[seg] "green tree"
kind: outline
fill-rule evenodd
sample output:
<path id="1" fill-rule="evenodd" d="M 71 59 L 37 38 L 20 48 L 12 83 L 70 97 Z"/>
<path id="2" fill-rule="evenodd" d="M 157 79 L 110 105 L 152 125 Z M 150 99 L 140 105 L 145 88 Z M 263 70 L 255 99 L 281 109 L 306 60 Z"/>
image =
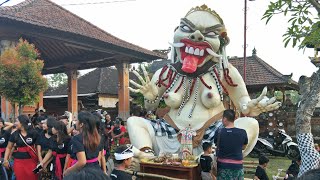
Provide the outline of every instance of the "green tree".
<path id="1" fill-rule="evenodd" d="M 267 10 L 266 10 L 262 19 L 266 19 L 266 23 L 277 14 L 282 14 L 286 16 L 291 16 L 287 23 L 289 24 L 287 30 L 283 35 L 285 48 L 291 40 L 293 48 L 297 46 L 301 49 L 308 47 L 315 47 L 316 53 L 320 45 L 320 23 L 319 19 L 320 13 L 320 2 L 317 0 L 277 0 L 270 3 Z M 296 115 L 296 137 L 305 139 L 298 141 L 298 145 L 301 152 L 302 163 L 300 167 L 299 175 L 300 175 L 308 170 L 316 168 L 319 166 L 319 154 L 315 151 L 313 143 L 313 137 L 311 133 L 311 118 L 320 97 L 320 70 L 318 69 L 311 77 L 301 76 L 299 80 L 299 89 L 300 99 Z M 307 138 L 310 144 L 302 142 Z M 318 68 L 319 64 L 315 63 Z M 315 15 L 311 14 L 315 11 Z"/>
<path id="2" fill-rule="evenodd" d="M 37 102 L 39 99 L 39 93 L 45 91 L 47 88 L 47 81 L 41 74 L 44 65 L 42 60 L 38 59 L 39 55 L 33 44 L 29 44 L 27 41 L 20 39 L 16 47 L 7 49 L 1 54 L 0 59 L 0 95 L 5 97 L 13 105 L 18 104 L 19 108 L 19 114 L 21 114 L 23 106 Z M 15 106 L 13 106 L 13 114 L 15 118 Z"/>
<path id="3" fill-rule="evenodd" d="M 267 24 L 273 16 L 277 14 L 282 14 L 285 16 L 290 16 L 290 19 L 288 21 L 289 26 L 288 26 L 287 30 L 283 35 L 284 39 L 283 40 L 285 47 L 292 41 L 292 47 L 298 46 L 300 49 L 309 46 L 320 47 L 320 20 L 319 22 L 320 3 L 316 0 L 278 0 L 274 2 L 270 2 L 268 8 L 265 12 L 262 19 L 266 19 Z"/>
<path id="4" fill-rule="evenodd" d="M 58 74 L 54 74 L 50 77 L 49 81 L 49 85 L 51 88 L 55 88 L 58 87 L 63 84 L 66 84 L 68 80 L 67 75 L 64 73 L 56 73 Z"/>

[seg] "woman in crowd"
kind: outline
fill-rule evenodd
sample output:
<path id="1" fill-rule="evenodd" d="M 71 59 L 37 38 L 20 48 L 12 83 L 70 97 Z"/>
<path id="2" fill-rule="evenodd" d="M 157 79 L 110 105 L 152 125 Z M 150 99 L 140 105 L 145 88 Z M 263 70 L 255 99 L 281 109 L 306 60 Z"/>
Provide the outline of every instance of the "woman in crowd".
<path id="1" fill-rule="evenodd" d="M 10 137 L 11 132 L 10 131 L 13 126 L 13 124 L 9 122 L 4 122 L 4 121 L 0 116 L 0 158 L 4 158 L 5 151 Z"/>
<path id="2" fill-rule="evenodd" d="M 40 164 L 42 165 L 46 164 L 49 159 L 53 156 L 53 162 L 54 166 L 53 171 L 53 179 L 58 180 L 62 180 L 63 176 L 63 170 L 65 166 L 67 153 L 70 152 L 70 142 L 71 138 L 68 134 L 67 129 L 65 125 L 62 121 L 56 121 L 52 129 L 52 134 L 54 135 L 50 140 L 49 150 L 45 157 L 41 162 Z"/>
<path id="3" fill-rule="evenodd" d="M 37 146 L 38 158 L 41 163 L 43 159 L 47 153 L 49 149 L 49 144 L 52 133 L 49 133 L 49 130 L 47 122 L 49 120 L 45 119 L 40 122 L 42 126 L 43 131 L 40 133 L 39 138 L 38 137 L 36 144 Z M 43 170 L 40 175 L 40 179 L 43 180 L 50 180 L 51 178 L 50 166 L 52 158 L 43 165 Z M 51 129 L 50 131 L 51 132 Z"/>
<path id="4" fill-rule="evenodd" d="M 100 146 L 101 150 L 100 153 L 100 157 L 99 161 L 101 168 L 105 174 L 106 173 L 107 173 L 106 165 L 106 161 L 105 157 L 107 153 L 108 147 L 108 137 L 106 137 L 105 132 L 104 124 L 102 123 L 100 114 L 96 112 L 94 112 L 93 115 L 95 116 L 96 120 L 96 127 L 99 133 L 101 138 L 100 142 L 101 142 Z"/>
<path id="5" fill-rule="evenodd" d="M 101 141 L 100 143 L 101 138 L 98 131 L 96 127 L 96 118 L 91 113 L 87 112 L 80 112 L 78 115 L 78 119 L 76 119 L 76 129 L 80 131 L 80 133 L 72 138 L 71 143 L 71 152 L 70 157 L 75 160 L 72 166 L 64 171 L 64 176 L 65 176 L 72 172 L 78 171 L 83 168 L 87 168 L 100 169 L 99 162 L 98 163 L 101 147 Z"/>
<path id="6" fill-rule="evenodd" d="M 8 158 L 15 143 L 17 149 L 13 152 L 14 162 L 14 167 L 13 167 L 17 180 L 25 180 L 23 179 L 32 180 L 37 180 L 38 178 L 37 174 L 34 174 L 32 170 L 36 168 L 38 160 L 38 157 L 35 146 L 35 142 L 36 142 L 38 137 L 38 133 L 32 129 L 32 125 L 29 119 L 26 115 L 20 115 L 17 119 L 15 124 L 18 130 L 11 134 L 6 150 L 3 164 L 8 170 L 9 166 Z"/>

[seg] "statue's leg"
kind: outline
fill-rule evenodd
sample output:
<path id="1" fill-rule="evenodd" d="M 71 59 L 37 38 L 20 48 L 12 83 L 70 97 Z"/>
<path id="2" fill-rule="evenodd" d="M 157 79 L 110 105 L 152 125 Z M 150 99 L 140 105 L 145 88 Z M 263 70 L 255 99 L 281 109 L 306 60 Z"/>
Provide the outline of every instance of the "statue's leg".
<path id="1" fill-rule="evenodd" d="M 246 131 L 248 138 L 248 144 L 246 148 L 243 152 L 243 157 L 247 156 L 252 150 L 256 144 L 259 133 L 259 125 L 257 120 L 253 118 L 247 117 L 242 117 L 235 120 L 235 127 L 240 128 L 246 130 Z"/>
<path id="2" fill-rule="evenodd" d="M 154 130 L 149 121 L 143 118 L 134 116 L 135 117 L 132 117 L 128 118 L 127 123 L 127 127 L 131 143 L 132 143 L 134 147 L 140 150 L 144 148 L 149 148 L 154 149 L 155 143 L 154 144 L 154 139 L 155 135 Z"/>

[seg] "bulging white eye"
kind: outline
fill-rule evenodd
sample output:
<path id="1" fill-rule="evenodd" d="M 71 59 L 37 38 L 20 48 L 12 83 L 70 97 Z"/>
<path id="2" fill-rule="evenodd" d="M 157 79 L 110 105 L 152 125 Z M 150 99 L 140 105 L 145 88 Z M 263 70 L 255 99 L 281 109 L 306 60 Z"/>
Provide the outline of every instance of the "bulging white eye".
<path id="1" fill-rule="evenodd" d="M 182 25 L 180 26 L 182 31 L 186 32 L 190 32 L 192 30 L 186 25 Z"/>
<path id="2" fill-rule="evenodd" d="M 213 32 L 208 32 L 206 35 L 206 36 L 211 37 L 217 37 L 219 35 L 217 33 Z"/>

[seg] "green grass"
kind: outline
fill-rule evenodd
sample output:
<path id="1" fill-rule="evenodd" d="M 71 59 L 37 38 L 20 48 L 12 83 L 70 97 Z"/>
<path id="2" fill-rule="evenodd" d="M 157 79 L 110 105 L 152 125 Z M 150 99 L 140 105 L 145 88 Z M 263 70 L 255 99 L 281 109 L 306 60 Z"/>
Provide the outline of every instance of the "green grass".
<path id="1" fill-rule="evenodd" d="M 270 156 L 268 157 L 270 161 L 269 162 L 266 171 L 269 178 L 270 179 L 272 179 L 272 175 L 277 175 L 278 171 L 278 169 L 283 169 L 282 173 L 279 175 L 282 177 L 284 177 L 286 171 L 291 164 L 291 160 L 285 157 L 278 157 Z M 247 157 L 243 159 L 247 161 L 258 161 L 258 158 L 253 158 Z M 254 174 L 245 174 L 245 177 L 248 178 L 253 178 Z"/>

